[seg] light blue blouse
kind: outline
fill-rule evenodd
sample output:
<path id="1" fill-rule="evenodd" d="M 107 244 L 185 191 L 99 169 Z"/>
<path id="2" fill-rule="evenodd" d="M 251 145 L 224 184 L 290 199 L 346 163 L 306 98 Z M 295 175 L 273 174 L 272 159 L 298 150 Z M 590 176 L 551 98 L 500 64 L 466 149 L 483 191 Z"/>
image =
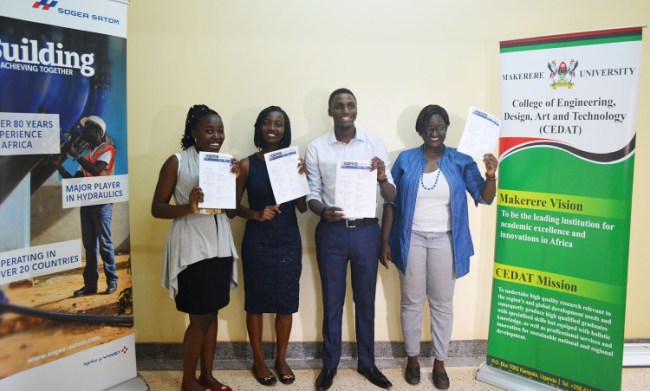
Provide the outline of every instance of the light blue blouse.
<path id="1" fill-rule="evenodd" d="M 467 197 L 466 192 L 468 192 L 477 205 L 484 202 L 481 197 L 481 192 L 485 184 L 484 180 L 474 160 L 469 156 L 458 151 L 454 148 L 445 147 L 442 157 L 438 161 L 439 166 L 448 183 L 450 188 L 452 231 L 456 278 L 460 278 L 469 272 L 469 259 L 474 253 L 468 219 Z M 422 146 L 401 152 L 392 168 L 392 174 L 397 190 L 397 194 L 393 204 L 395 208 L 395 217 L 390 238 L 391 260 L 401 272 L 405 274 L 417 193 L 420 186 L 420 179 L 426 163 L 426 159 L 422 152 Z"/>

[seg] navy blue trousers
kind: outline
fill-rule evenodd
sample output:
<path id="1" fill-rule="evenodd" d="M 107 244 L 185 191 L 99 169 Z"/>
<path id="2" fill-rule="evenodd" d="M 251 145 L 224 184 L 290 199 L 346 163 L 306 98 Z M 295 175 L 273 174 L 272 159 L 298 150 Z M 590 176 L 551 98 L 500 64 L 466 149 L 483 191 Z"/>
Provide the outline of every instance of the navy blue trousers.
<path id="1" fill-rule="evenodd" d="M 342 317 L 346 291 L 346 279 L 348 260 L 350 263 L 355 315 L 355 326 L 359 367 L 371 367 L 375 364 L 374 343 L 375 294 L 379 259 L 380 229 L 378 223 L 349 229 L 343 225 L 321 221 L 317 226 L 315 236 L 318 263 L 321 281 L 324 312 L 323 325 L 323 368 L 334 369 L 338 367 L 341 355 Z"/>

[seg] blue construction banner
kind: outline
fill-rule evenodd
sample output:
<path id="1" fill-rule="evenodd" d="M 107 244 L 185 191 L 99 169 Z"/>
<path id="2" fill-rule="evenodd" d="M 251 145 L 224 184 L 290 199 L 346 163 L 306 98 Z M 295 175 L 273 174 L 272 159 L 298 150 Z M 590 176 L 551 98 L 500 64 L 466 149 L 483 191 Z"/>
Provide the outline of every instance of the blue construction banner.
<path id="1" fill-rule="evenodd" d="M 0 222 L 0 384 L 0 390 L 106 390 L 136 377 L 131 285 L 128 203 L 126 60 L 127 1 L 99 0 L 12 0 L 0 2 Z"/>

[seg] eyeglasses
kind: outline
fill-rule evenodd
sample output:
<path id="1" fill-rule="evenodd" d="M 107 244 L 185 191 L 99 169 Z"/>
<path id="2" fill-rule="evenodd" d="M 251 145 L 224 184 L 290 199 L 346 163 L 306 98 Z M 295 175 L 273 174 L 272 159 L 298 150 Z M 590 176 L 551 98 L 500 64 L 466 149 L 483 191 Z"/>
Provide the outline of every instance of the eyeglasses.
<path id="1" fill-rule="evenodd" d="M 422 133 L 429 135 L 427 134 L 433 134 L 431 133 L 437 132 L 440 134 L 444 134 L 447 132 L 448 126 L 446 125 L 440 125 L 440 126 L 423 129 Z"/>

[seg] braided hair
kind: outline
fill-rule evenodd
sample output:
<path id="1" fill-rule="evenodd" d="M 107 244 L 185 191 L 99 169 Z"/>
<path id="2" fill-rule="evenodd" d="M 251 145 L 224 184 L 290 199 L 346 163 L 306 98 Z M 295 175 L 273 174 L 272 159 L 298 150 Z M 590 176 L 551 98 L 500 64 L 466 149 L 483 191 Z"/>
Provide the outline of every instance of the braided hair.
<path id="1" fill-rule="evenodd" d="M 421 133 L 424 129 L 430 118 L 437 114 L 441 117 L 447 126 L 451 125 L 450 124 L 449 116 L 446 110 L 442 107 L 438 105 L 427 105 L 422 109 L 417 118 L 415 126 L 416 132 Z"/>
<path id="2" fill-rule="evenodd" d="M 195 140 L 192 134 L 192 130 L 195 129 L 199 120 L 208 115 L 215 115 L 220 118 L 222 117 L 215 111 L 211 109 L 207 106 L 202 104 L 194 105 L 189 109 L 187 115 L 185 125 L 185 130 L 181 140 L 181 148 L 184 150 L 194 145 L 195 145 Z"/>
<path id="3" fill-rule="evenodd" d="M 260 112 L 254 125 L 254 145 L 260 150 L 267 146 L 267 145 L 262 136 L 261 129 L 266 117 L 273 112 L 278 112 L 282 114 L 284 118 L 284 134 L 279 143 L 279 148 L 284 148 L 290 146 L 291 142 L 291 126 L 289 117 L 283 109 L 278 106 L 269 106 Z"/>

